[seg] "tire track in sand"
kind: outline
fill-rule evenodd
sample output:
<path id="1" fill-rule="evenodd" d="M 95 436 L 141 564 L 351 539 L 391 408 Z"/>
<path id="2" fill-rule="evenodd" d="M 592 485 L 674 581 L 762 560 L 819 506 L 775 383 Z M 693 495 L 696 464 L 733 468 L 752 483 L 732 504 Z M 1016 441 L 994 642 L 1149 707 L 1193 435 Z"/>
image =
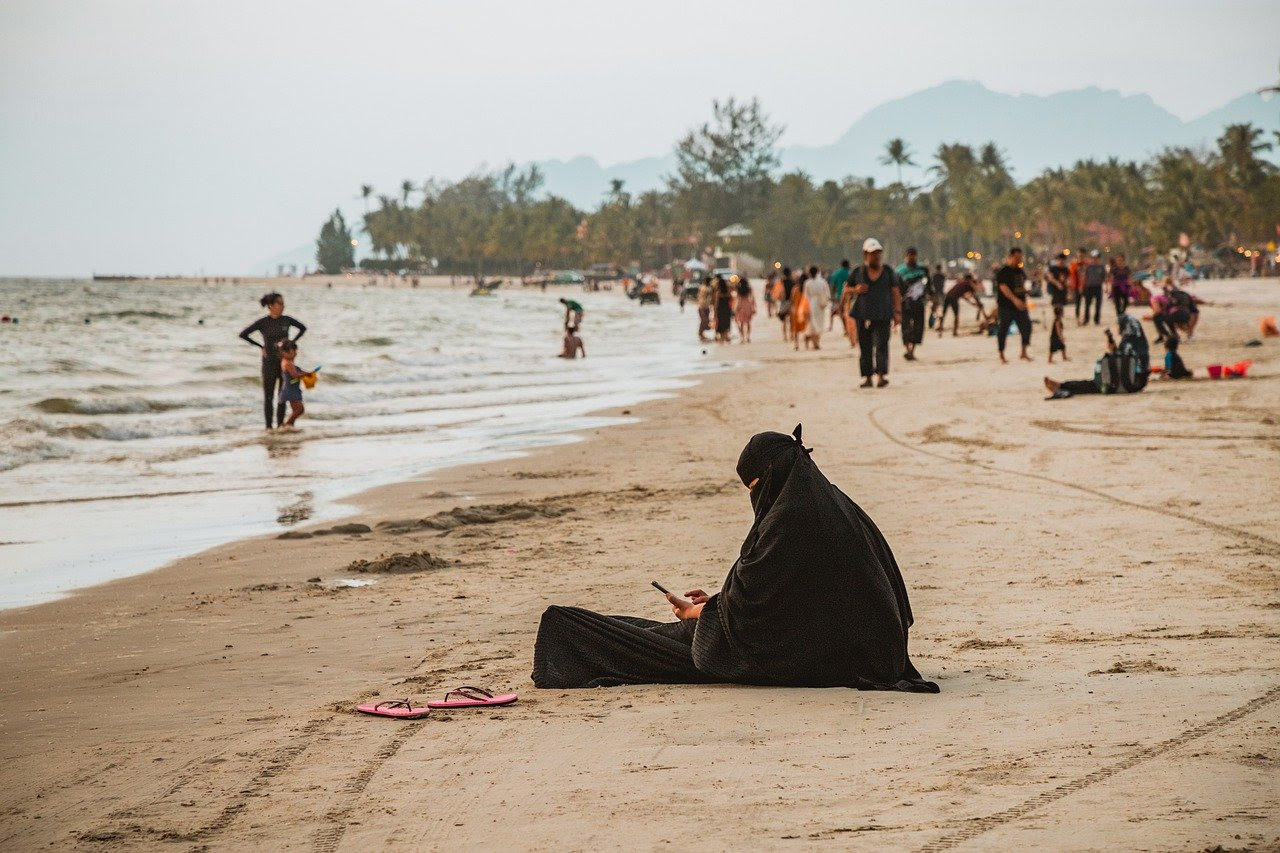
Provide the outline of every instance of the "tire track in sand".
<path id="1" fill-rule="evenodd" d="M 1039 794 L 1005 810 L 971 820 L 958 830 L 919 848 L 924 853 L 933 853 L 953 848 L 999 826 L 1012 822 L 1081 790 L 1108 779 L 1151 759 L 1156 758 L 1237 721 L 1280 699 L 1280 686 L 1274 686 L 1265 693 L 1234 709 L 1160 742 L 1136 751 L 1123 758 L 1076 779 Z"/>
<path id="2" fill-rule="evenodd" d="M 354 810 L 356 800 L 364 791 L 374 776 L 386 762 L 393 758 L 421 726 L 416 725 L 403 730 L 381 747 L 347 783 L 340 789 L 339 794 L 343 802 L 325 814 L 327 824 L 318 830 L 313 838 L 311 849 L 323 853 L 331 853 L 338 848 L 347 827 L 347 820 Z"/>
<path id="3" fill-rule="evenodd" d="M 165 841 L 193 842 L 206 840 L 226 830 L 255 797 L 259 795 L 275 777 L 286 771 L 311 744 L 329 718 L 315 718 L 300 727 L 287 744 L 278 749 L 253 777 L 218 813 L 209 823 L 186 832 L 129 824 L 117 830 L 109 829 L 78 833 L 79 841 L 115 843 L 130 835 L 139 836 L 153 836 Z M 180 779 L 177 788 L 189 781 Z"/>
<path id="4" fill-rule="evenodd" d="M 966 465 L 995 473 L 1017 476 L 1049 483 L 1058 487 L 1084 493 L 1116 504 L 1157 514 L 1163 517 L 1172 516 L 1225 535 L 1249 546 L 1262 556 L 1280 557 L 1280 542 L 1249 532 L 1162 506 L 1156 507 L 1118 497 L 1096 489 L 1043 475 L 983 462 L 956 457 L 923 448 L 899 438 L 883 426 L 876 415 L 890 407 L 882 406 L 868 412 L 867 417 L 874 428 L 890 441 L 906 449 L 941 460 Z"/>

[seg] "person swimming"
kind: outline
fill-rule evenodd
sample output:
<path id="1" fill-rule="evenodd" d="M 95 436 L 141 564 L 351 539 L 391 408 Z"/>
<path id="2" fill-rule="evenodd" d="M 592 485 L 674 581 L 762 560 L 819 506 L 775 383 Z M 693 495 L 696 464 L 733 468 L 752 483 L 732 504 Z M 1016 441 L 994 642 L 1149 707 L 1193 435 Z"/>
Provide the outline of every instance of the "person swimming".
<path id="1" fill-rule="evenodd" d="M 576 326 L 570 326 L 565 329 L 562 350 L 558 357 L 568 359 L 573 359 L 577 358 L 580 352 L 582 358 L 586 358 L 585 348 Z"/>

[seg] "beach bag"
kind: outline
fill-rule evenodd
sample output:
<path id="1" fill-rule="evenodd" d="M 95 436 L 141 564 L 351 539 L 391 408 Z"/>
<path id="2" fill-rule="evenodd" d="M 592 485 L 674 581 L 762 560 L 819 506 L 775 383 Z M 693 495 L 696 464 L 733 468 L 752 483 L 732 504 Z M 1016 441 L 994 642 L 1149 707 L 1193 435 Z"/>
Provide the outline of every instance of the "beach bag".
<path id="1" fill-rule="evenodd" d="M 1111 362 L 1111 357 L 1108 353 L 1095 361 L 1094 383 L 1098 388 L 1100 393 L 1105 394 L 1113 393 L 1114 384 L 1112 375 Z"/>

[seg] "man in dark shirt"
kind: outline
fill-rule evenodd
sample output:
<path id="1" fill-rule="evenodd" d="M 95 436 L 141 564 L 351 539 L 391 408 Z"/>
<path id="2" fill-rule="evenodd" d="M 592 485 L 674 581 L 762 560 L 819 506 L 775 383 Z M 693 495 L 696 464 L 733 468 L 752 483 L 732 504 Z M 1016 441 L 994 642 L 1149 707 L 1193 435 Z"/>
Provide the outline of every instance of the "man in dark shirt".
<path id="1" fill-rule="evenodd" d="M 946 276 L 943 272 L 941 264 L 936 264 L 929 281 L 928 296 L 930 308 L 929 328 L 933 328 L 934 323 L 938 313 L 942 310 L 945 297 L 946 286 Z"/>
<path id="2" fill-rule="evenodd" d="M 1106 268 L 1101 259 L 1099 251 L 1095 249 L 1090 254 L 1088 260 L 1081 268 L 1082 287 L 1084 310 L 1082 325 L 1088 325 L 1091 306 L 1094 313 L 1094 325 L 1100 325 L 1100 317 L 1104 286 L 1106 275 Z"/>
<path id="3" fill-rule="evenodd" d="M 860 387 L 872 387 L 872 374 L 878 375 L 877 388 L 888 385 L 889 340 L 892 327 L 901 323 L 901 296 L 896 275 L 893 270 L 883 265 L 883 248 L 876 238 L 867 238 L 863 245 L 863 265 L 853 271 L 846 286 L 855 296 L 850 312 L 855 322 L 860 350 L 860 371 L 864 379 Z"/>
<path id="4" fill-rule="evenodd" d="M 1031 361 L 1028 351 L 1031 337 L 1031 322 L 1026 303 L 1026 276 L 1023 264 L 1023 254 L 1021 248 L 1015 247 L 1010 250 L 1005 264 L 996 271 L 995 278 L 997 293 L 997 337 L 1000 362 L 1006 363 L 1005 346 L 1010 323 L 1016 323 L 1021 337 L 1021 359 Z"/>
<path id="5" fill-rule="evenodd" d="M 916 360 L 915 349 L 922 342 L 925 325 L 925 303 L 929 281 L 928 267 L 918 264 L 918 254 L 915 247 L 909 247 L 906 251 L 903 264 L 897 268 L 898 285 L 901 296 L 902 320 L 902 338 L 905 351 L 904 356 L 905 360 Z"/>
<path id="6" fill-rule="evenodd" d="M 1067 265 L 1065 253 L 1059 253 L 1048 268 L 1048 287 L 1051 304 L 1056 307 L 1065 306 L 1068 297 L 1069 283 L 1069 270 Z"/>

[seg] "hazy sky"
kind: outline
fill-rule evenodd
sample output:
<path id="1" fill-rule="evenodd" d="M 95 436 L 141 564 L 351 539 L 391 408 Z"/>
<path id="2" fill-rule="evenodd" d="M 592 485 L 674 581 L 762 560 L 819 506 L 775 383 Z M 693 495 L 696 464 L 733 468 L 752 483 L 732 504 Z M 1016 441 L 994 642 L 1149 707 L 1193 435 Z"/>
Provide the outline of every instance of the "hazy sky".
<path id="1" fill-rule="evenodd" d="M 1044 94 L 1091 85 L 1144 94 L 1186 120 L 1278 78 L 1280 8 L 1274 0 L 1203 2 L 1128 0 L 1049 2 L 631 2 L 392 2 L 117 0 L 4 0 L 0 5 L 0 275 L 85 275 L 96 272 L 262 272 L 256 262 L 313 240 L 326 213 L 338 204 L 355 214 L 360 182 L 391 193 L 403 178 L 457 177 L 485 163 L 591 155 L 606 164 L 665 152 L 685 129 L 707 117 L 712 97 L 758 95 L 774 118 L 787 126 L 783 144 L 829 144 L 868 108 L 949 79 L 975 79 L 1000 92 Z"/>

